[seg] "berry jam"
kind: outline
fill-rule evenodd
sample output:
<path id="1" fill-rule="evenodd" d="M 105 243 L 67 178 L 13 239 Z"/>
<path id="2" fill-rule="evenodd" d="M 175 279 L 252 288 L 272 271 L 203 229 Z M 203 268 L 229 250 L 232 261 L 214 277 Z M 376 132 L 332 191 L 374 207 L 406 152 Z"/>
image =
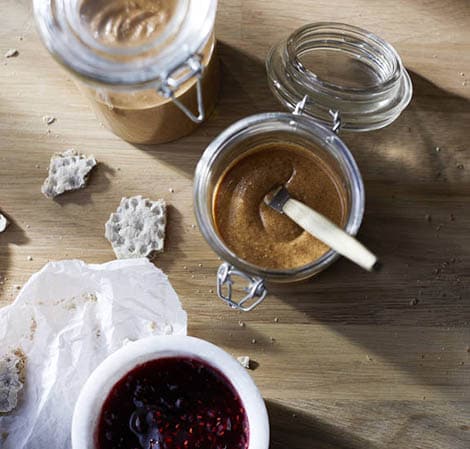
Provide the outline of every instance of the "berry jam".
<path id="1" fill-rule="evenodd" d="M 98 425 L 97 445 L 100 449 L 247 449 L 249 433 L 246 413 L 238 395 L 229 381 L 221 372 L 199 360 L 188 358 L 166 358 L 150 361 L 138 366 L 122 378 L 113 388 L 103 405 Z"/>

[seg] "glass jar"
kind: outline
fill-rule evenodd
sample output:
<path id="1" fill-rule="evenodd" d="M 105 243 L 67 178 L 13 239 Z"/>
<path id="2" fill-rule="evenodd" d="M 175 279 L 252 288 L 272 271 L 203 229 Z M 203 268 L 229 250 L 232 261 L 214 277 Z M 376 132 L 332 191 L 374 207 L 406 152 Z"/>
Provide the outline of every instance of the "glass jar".
<path id="1" fill-rule="evenodd" d="M 232 125 L 214 140 L 205 151 L 196 169 L 195 182 L 195 213 L 201 232 L 211 247 L 226 263 L 222 264 L 219 270 L 217 288 L 218 295 L 232 306 L 244 310 L 250 310 L 263 300 L 266 294 L 265 281 L 284 282 L 298 281 L 311 277 L 328 267 L 340 256 L 331 249 L 318 259 L 304 266 L 286 270 L 266 269 L 252 264 L 238 257 L 225 243 L 217 230 L 213 209 L 215 189 L 219 180 L 227 168 L 236 160 L 256 147 L 273 142 L 287 142 L 297 144 L 310 151 L 323 161 L 339 178 L 346 193 L 346 211 L 345 230 L 353 236 L 358 232 L 364 212 L 365 198 L 361 174 L 348 148 L 334 132 L 306 116 L 286 113 L 267 113 L 248 117 Z M 238 302 L 232 298 L 231 281 L 234 276 L 242 276 L 249 282 L 248 295 Z"/>
<path id="2" fill-rule="evenodd" d="M 308 25 L 296 31 L 287 39 L 274 46 L 267 58 L 268 81 L 275 95 L 292 113 L 279 112 L 259 114 L 240 120 L 221 133 L 206 149 L 196 169 L 194 192 L 195 213 L 201 232 L 211 247 L 224 261 L 217 273 L 217 295 L 232 307 L 244 311 L 251 310 L 264 300 L 267 294 L 266 282 L 291 282 L 303 280 L 316 275 L 337 260 L 339 255 L 330 249 L 316 260 L 294 269 L 268 269 L 252 264 L 235 254 L 225 243 L 218 232 L 214 212 L 216 187 L 227 169 L 238 159 L 260 145 L 272 143 L 294 143 L 315 154 L 338 176 L 346 193 L 346 217 L 343 228 L 349 234 L 355 236 L 360 228 L 364 212 L 365 196 L 362 178 L 352 154 L 337 134 L 340 130 L 363 131 L 380 128 L 395 120 L 411 99 L 412 89 L 410 79 L 396 51 L 388 44 L 373 34 L 361 29 L 342 24 L 323 23 Z M 247 283 L 241 299 L 235 299 L 234 280 L 237 276 Z"/>
<path id="3" fill-rule="evenodd" d="M 170 1 L 146 0 L 34 0 L 34 9 L 39 32 L 46 46 L 55 59 L 74 74 L 80 88 L 90 100 L 98 119 L 120 137 L 130 142 L 152 144 L 174 140 L 189 133 L 202 123 L 215 107 L 219 84 L 218 62 L 215 53 L 214 24 L 218 0 L 174 0 Z"/>

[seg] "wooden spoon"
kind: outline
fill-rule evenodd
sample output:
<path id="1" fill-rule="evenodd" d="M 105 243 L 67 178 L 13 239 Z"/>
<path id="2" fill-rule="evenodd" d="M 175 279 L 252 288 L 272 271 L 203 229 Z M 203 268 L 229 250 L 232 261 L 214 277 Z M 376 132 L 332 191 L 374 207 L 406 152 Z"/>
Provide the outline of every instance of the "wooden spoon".
<path id="1" fill-rule="evenodd" d="M 337 252 L 368 271 L 377 271 L 381 266 L 376 256 L 357 240 L 320 213 L 316 211 L 297 200 L 291 198 L 289 192 L 284 186 L 280 186 L 270 192 L 265 196 L 264 201 L 268 206 L 277 211 L 286 215 L 305 230 Z"/>

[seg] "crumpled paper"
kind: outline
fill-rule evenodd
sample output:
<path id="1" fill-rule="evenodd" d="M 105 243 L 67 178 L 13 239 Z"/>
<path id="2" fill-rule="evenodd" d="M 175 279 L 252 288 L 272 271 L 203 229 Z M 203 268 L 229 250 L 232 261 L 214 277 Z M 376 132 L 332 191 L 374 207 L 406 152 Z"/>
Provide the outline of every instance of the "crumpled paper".
<path id="1" fill-rule="evenodd" d="M 73 409 L 81 388 L 88 377 L 101 361 L 128 342 L 152 335 L 187 335 L 187 317 L 176 294 L 164 273 L 146 259 L 116 260 L 102 265 L 88 265 L 81 261 L 75 260 L 48 263 L 41 271 L 33 275 L 24 286 L 13 304 L 0 310 L 0 353 L 21 347 L 27 357 L 25 385 L 19 396 L 18 407 L 10 415 L 0 416 L 0 449 L 70 449 L 70 431 Z"/>

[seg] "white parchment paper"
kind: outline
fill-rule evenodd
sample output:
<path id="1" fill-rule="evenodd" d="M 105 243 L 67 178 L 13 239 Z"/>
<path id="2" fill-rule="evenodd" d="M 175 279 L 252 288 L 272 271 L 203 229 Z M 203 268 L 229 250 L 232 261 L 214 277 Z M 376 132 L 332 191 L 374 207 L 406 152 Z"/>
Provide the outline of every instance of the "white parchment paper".
<path id="1" fill-rule="evenodd" d="M 165 275 L 146 259 L 114 261 L 103 265 L 88 265 L 81 261 L 74 260 L 49 263 L 26 283 L 13 304 L 0 310 L 0 353 L 21 347 L 27 357 L 25 386 L 20 393 L 17 410 L 6 416 L 0 416 L 0 449 L 70 449 L 70 428 L 74 405 L 82 386 L 95 367 L 106 357 L 127 342 L 153 335 L 187 335 L 187 317 L 174 290 Z"/>

